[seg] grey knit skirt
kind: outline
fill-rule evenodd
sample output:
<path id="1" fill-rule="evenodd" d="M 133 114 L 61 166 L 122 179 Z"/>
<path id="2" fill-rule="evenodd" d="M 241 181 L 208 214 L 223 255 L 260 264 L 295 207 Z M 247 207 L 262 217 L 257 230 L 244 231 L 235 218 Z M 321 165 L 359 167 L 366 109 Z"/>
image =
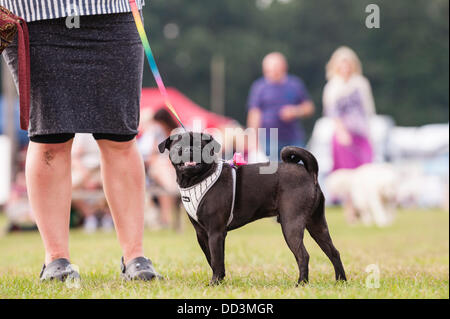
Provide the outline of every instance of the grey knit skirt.
<path id="1" fill-rule="evenodd" d="M 101 133 L 131 135 L 137 133 L 144 60 L 144 51 L 131 13 L 84 16 L 80 17 L 80 28 L 67 29 L 65 19 L 44 20 L 28 23 L 30 36 L 31 94 L 29 136 L 65 133 Z M 18 82 L 17 47 L 15 42 L 4 51 L 3 55 L 12 73 L 17 88 Z"/>

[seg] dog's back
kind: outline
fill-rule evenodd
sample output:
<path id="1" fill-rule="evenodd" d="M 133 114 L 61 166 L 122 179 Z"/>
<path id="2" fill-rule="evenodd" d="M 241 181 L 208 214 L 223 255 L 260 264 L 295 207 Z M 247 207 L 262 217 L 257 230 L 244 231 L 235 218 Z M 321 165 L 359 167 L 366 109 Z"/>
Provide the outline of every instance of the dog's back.
<path id="1" fill-rule="evenodd" d="M 312 154 L 305 150 L 297 147 L 287 147 L 282 150 L 281 155 L 283 162 L 279 163 L 276 172 L 269 174 L 264 174 L 264 168 L 269 163 L 261 163 L 244 165 L 237 168 L 236 198 L 234 207 L 236 219 L 230 226 L 234 228 L 240 227 L 245 224 L 263 217 L 278 216 L 281 210 L 280 203 L 295 203 L 300 207 L 304 206 L 313 209 L 318 206 L 321 195 L 321 191 L 317 181 L 318 166 L 316 160 Z M 303 165 L 299 163 L 302 161 Z"/>

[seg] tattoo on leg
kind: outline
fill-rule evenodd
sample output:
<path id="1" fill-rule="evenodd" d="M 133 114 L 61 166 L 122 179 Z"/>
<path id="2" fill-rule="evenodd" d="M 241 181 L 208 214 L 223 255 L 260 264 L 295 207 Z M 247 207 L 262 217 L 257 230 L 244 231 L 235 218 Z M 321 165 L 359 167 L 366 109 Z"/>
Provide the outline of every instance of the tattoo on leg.
<path id="1" fill-rule="evenodd" d="M 52 152 L 50 151 L 45 151 L 44 154 L 44 160 L 47 165 L 50 166 L 50 162 L 53 160 L 54 156 Z"/>

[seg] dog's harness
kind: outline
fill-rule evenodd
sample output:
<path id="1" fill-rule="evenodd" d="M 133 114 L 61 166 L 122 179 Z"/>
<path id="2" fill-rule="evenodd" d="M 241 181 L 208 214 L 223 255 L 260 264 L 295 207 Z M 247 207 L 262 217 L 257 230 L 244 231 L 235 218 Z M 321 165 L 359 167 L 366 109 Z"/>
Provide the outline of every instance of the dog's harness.
<path id="1" fill-rule="evenodd" d="M 203 198 L 212 186 L 216 183 L 220 176 L 222 172 L 223 166 L 223 161 L 219 161 L 217 164 L 217 167 L 214 173 L 201 182 L 197 184 L 187 188 L 179 188 L 183 204 L 187 212 L 191 218 L 198 222 L 197 212 L 200 204 Z M 236 171 L 232 166 L 232 175 L 233 185 L 232 202 L 230 216 L 227 225 L 228 226 L 231 222 L 233 218 L 233 214 L 235 198 L 236 186 Z"/>

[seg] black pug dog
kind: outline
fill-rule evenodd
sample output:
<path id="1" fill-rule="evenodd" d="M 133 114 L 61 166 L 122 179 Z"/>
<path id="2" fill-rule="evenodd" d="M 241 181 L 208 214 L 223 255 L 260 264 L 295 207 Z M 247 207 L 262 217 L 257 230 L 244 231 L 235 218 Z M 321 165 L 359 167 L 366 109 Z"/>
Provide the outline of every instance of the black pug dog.
<path id="1" fill-rule="evenodd" d="M 224 253 L 225 239 L 228 231 L 236 229 L 260 218 L 276 216 L 288 245 L 296 259 L 300 273 L 297 285 L 308 283 L 308 269 L 309 255 L 303 243 L 304 230 L 306 229 L 331 261 L 334 267 L 336 280 L 347 280 L 338 250 L 333 245 L 326 222 L 324 207 L 324 196 L 317 181 L 318 165 L 314 156 L 306 150 L 296 147 L 284 147 L 281 153 L 282 161 L 274 174 L 260 174 L 260 168 L 268 163 L 249 164 L 234 168 L 227 164 L 223 164 L 216 156 L 221 146 L 208 134 L 187 132 L 180 134 L 175 134 L 159 144 L 159 150 L 162 154 L 167 148 L 170 152 L 170 158 L 175 169 L 180 189 L 194 190 L 196 185 L 198 193 L 214 179 L 215 181 L 203 196 L 198 199 L 196 213 L 188 215 L 196 231 L 198 241 L 213 272 L 210 284 L 218 284 L 225 276 Z M 195 201 L 195 193 L 192 198 L 181 196 L 186 208 L 190 208 L 190 201 Z M 234 184 L 232 172 L 235 168 L 236 171 Z M 205 155 L 210 156 L 210 160 L 205 160 Z M 204 155 L 199 161 L 199 153 Z M 235 185 L 235 193 L 233 196 L 233 185 Z"/>

